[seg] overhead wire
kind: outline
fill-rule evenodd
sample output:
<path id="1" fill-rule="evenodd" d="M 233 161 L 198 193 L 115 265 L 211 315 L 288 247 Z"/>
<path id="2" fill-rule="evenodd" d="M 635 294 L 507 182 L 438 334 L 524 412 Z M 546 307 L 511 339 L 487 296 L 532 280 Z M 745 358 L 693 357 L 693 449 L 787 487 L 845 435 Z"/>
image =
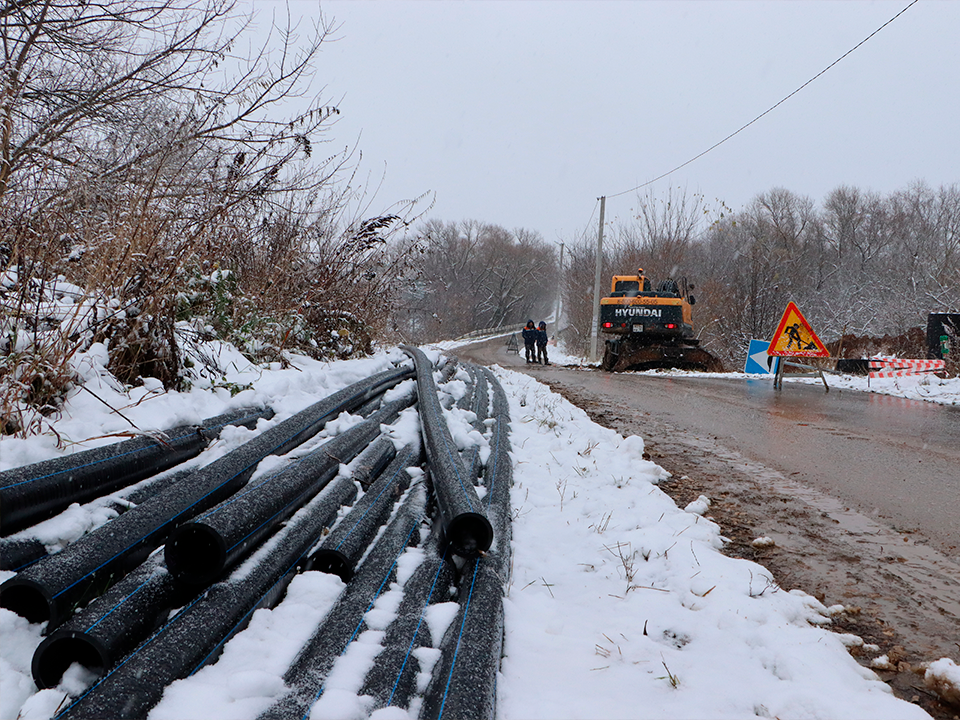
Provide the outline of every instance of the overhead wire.
<path id="1" fill-rule="evenodd" d="M 735 131 L 705 150 L 669 171 L 634 187 L 614 194 L 610 194 L 605 197 L 614 198 L 632 192 L 652 184 L 668 176 L 694 162 L 722 145 L 761 119 L 812 83 L 855 51 L 896 20 L 920 0 L 913 0 L 908 5 L 865 38 L 795 90 L 775 104 Z"/>

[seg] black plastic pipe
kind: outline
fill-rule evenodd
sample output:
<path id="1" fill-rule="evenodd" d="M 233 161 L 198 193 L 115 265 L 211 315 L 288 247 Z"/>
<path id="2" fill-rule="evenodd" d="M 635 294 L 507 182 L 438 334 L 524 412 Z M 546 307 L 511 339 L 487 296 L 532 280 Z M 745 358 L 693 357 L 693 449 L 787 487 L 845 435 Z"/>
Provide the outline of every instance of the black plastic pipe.
<path id="1" fill-rule="evenodd" d="M 134 488 L 122 491 L 117 495 L 127 506 L 121 509 L 115 502 L 114 506 L 120 511 L 125 512 L 135 506 L 144 503 L 164 490 L 180 482 L 197 471 L 198 467 L 191 467 L 173 471 L 150 479 Z"/>
<path id="2" fill-rule="evenodd" d="M 444 383 L 448 382 L 456 372 L 458 365 L 458 360 L 456 357 L 447 355 L 442 355 L 439 362 L 440 370 L 441 382 Z"/>
<path id="3" fill-rule="evenodd" d="M 354 576 L 356 566 L 378 530 L 387 520 L 396 501 L 409 486 L 412 479 L 407 468 L 420 464 L 420 447 L 407 446 L 399 451 L 386 469 L 330 534 L 325 537 L 321 545 L 311 556 L 311 569 L 338 575 L 345 582 L 349 582 Z M 384 437 L 383 441 L 392 447 L 392 442 Z"/>
<path id="4" fill-rule="evenodd" d="M 255 426 L 259 419 L 273 417 L 273 411 L 268 408 L 242 408 L 205 420 L 199 425 L 180 426 L 157 434 L 146 435 L 117 443 L 13 469 L 0 473 L 0 528 L 3 535 L 8 535 L 60 513 L 73 503 L 83 503 L 156 474 L 199 454 L 217 436 L 225 425 Z"/>
<path id="5" fill-rule="evenodd" d="M 487 377 L 481 368 L 474 365 L 469 365 L 468 369 L 474 377 L 474 387 L 470 409 L 473 411 L 476 416 L 474 426 L 479 432 L 483 433 L 485 429 L 485 421 L 489 414 L 489 393 Z"/>
<path id="6" fill-rule="evenodd" d="M 469 394 L 464 396 L 464 408 L 474 413 L 475 419 L 471 425 L 483 435 L 486 429 L 484 423 L 488 413 L 487 377 L 473 365 L 464 366 L 473 379 Z M 469 448 L 462 453 L 463 464 L 472 483 L 476 485 L 482 466 L 480 459 L 480 449 L 477 445 Z"/>
<path id="7" fill-rule="evenodd" d="M 464 365 L 464 369 L 469 376 L 469 380 L 465 381 L 466 389 L 465 394 L 456 401 L 456 406 L 462 410 L 470 410 L 473 402 L 474 394 L 475 377 L 471 368 L 469 365 Z"/>
<path id="8" fill-rule="evenodd" d="M 439 400 L 430 362 L 421 350 L 409 346 L 401 346 L 402 350 L 414 359 L 422 434 L 433 481 L 434 491 L 445 536 L 453 551 L 463 557 L 474 557 L 486 551 L 493 541 L 493 529 L 485 515 L 474 486 L 463 466 L 445 420 Z"/>
<path id="9" fill-rule="evenodd" d="M 138 568 L 71 618 L 40 643 L 32 658 L 32 673 L 37 686 L 42 689 L 54 687 L 59 683 L 64 672 L 74 663 L 78 663 L 92 672 L 101 675 L 157 628 L 171 609 L 181 606 L 190 600 L 190 593 L 174 582 L 164 565 L 160 554 L 156 553 Z"/>
<path id="10" fill-rule="evenodd" d="M 512 513 L 510 502 L 510 490 L 513 485 L 513 464 L 510 454 L 510 423 L 509 404 L 502 386 L 490 370 L 484 367 L 482 371 L 486 377 L 493 396 L 493 408 L 491 418 L 493 422 L 489 439 L 490 447 L 490 454 L 484 467 L 483 482 L 487 492 L 483 500 L 487 516 L 493 524 L 496 541 L 492 546 L 488 555 L 496 561 L 495 571 L 501 576 L 504 586 L 508 580 L 511 563 Z"/>
<path id="11" fill-rule="evenodd" d="M 423 483 L 414 483 L 406 494 L 393 518 L 378 538 L 350 583 L 284 676 L 285 685 L 291 689 L 261 715 L 260 719 L 286 720 L 305 717 L 324 689 L 324 683 L 336 660 L 365 628 L 363 617 L 395 576 L 396 563 L 406 546 L 419 543 L 419 529 L 425 513 L 426 495 Z"/>
<path id="12" fill-rule="evenodd" d="M 0 538 L 0 570 L 10 570 L 18 572 L 48 555 L 46 548 L 38 537 L 23 535 L 25 536 Z M 120 515 L 195 472 L 196 467 L 172 471 L 138 483 L 139 487 L 118 491 L 117 502 L 111 502 L 110 506 Z"/>
<path id="13" fill-rule="evenodd" d="M 494 718 L 496 709 L 496 679 L 501 659 L 504 627 L 503 590 L 509 574 L 511 525 L 509 491 L 512 481 L 512 462 L 509 456 L 509 406 L 502 387 L 491 372 L 483 369 L 493 391 L 493 427 L 490 441 L 491 453 L 485 468 L 484 477 L 487 493 L 484 499 L 488 514 L 496 529 L 496 544 L 485 556 L 468 562 L 461 577 L 458 598 L 460 610 L 444 637 L 441 646 L 441 655 L 424 696 L 420 717 L 429 720 L 469 718 Z"/>
<path id="14" fill-rule="evenodd" d="M 352 501 L 357 493 L 355 481 L 343 475 L 327 486 L 277 534 L 277 541 L 253 554 L 235 575 L 215 585 L 199 595 L 90 688 L 55 717 L 103 719 L 144 718 L 161 697 L 166 686 L 176 680 L 190 675 L 217 658 L 226 642 L 245 627 L 256 609 L 275 605 L 282 597 L 289 583 L 306 561 L 309 552 L 324 528 L 334 522 L 341 506 Z"/>
<path id="15" fill-rule="evenodd" d="M 401 410 L 413 404 L 414 396 L 410 396 L 389 403 L 366 419 L 325 443 L 312 452 L 297 459 L 278 472 L 250 483 L 239 492 L 196 518 L 177 527 L 164 545 L 167 568 L 178 581 L 192 585 L 207 585 L 219 578 L 223 572 L 234 565 L 281 523 L 337 475 L 341 463 L 349 463 L 380 434 L 380 425 L 393 422 Z M 395 454 L 393 444 L 385 445 L 379 469 L 383 468 Z"/>
<path id="16" fill-rule="evenodd" d="M 449 597 L 448 592 L 455 579 L 456 570 L 450 554 L 441 548 L 441 531 L 432 533 L 424 545 L 424 559 L 403 586 L 403 597 L 394 620 L 388 626 L 382 643 L 383 647 L 374 660 L 373 666 L 366 676 L 358 694 L 374 698 L 370 711 L 386 707 L 408 708 L 411 700 L 417 693 L 417 676 L 421 668 L 414 651 L 420 647 L 433 647 L 433 642 L 425 616 L 428 606 L 435 602 L 446 602 Z"/>
<path id="17" fill-rule="evenodd" d="M 383 399 L 383 395 L 382 393 L 374 397 L 355 410 L 353 413 L 362 417 L 366 418 L 381 407 Z"/>
<path id="18" fill-rule="evenodd" d="M 33 658 L 33 676 L 39 687 L 52 687 L 58 684 L 63 671 L 75 661 L 100 676 L 159 626 L 171 608 L 185 605 L 201 588 L 192 588 L 177 582 L 168 571 L 160 553 L 155 553 L 150 559 L 68 621 L 40 644 Z M 347 502 L 355 495 L 346 486 L 350 482 L 375 480 L 386 465 L 382 447 L 372 452 L 372 445 L 351 463 L 351 477 L 343 479 L 343 488 L 331 496 L 338 502 Z M 327 499 L 328 510 L 333 513 L 335 503 Z M 324 518 L 331 523 L 334 515 L 328 513 Z"/>
<path id="19" fill-rule="evenodd" d="M 504 627 L 503 622 L 502 583 L 494 568 L 495 563 L 485 556 L 468 561 L 461 580 L 459 600 L 460 610 L 448 629 L 441 644 L 441 656 L 434 668 L 431 680 L 425 692 L 419 718 L 437 720 L 443 718 L 454 720 L 495 717 L 496 695 L 496 678 L 500 665 Z"/>
<path id="20" fill-rule="evenodd" d="M 263 457 L 285 453 L 316 434 L 329 419 L 359 406 L 378 393 L 410 376 L 410 369 L 382 372 L 349 386 L 267 430 L 221 458 L 199 469 L 195 473 L 76 541 L 60 552 L 42 559 L 0 585 L 0 604 L 33 622 L 49 621 L 48 632 L 66 620 L 75 607 L 100 594 L 146 558 L 178 523 L 186 521 L 230 496 L 247 481 Z"/>
<path id="21" fill-rule="evenodd" d="M 48 554 L 45 546 L 37 538 L 1 538 L 0 543 L 0 570 L 9 570 L 18 571 L 27 566 L 38 561 Z"/>

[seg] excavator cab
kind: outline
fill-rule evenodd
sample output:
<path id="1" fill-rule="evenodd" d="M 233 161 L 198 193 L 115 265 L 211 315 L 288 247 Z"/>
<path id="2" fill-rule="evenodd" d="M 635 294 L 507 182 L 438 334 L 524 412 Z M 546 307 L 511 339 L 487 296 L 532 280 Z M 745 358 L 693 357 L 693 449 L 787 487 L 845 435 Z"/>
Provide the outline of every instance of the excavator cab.
<path id="1" fill-rule="evenodd" d="M 639 268 L 637 276 L 613 276 L 611 286 L 611 297 L 637 297 L 643 292 L 650 292 L 651 288 L 651 281 L 643 275 L 643 268 Z"/>

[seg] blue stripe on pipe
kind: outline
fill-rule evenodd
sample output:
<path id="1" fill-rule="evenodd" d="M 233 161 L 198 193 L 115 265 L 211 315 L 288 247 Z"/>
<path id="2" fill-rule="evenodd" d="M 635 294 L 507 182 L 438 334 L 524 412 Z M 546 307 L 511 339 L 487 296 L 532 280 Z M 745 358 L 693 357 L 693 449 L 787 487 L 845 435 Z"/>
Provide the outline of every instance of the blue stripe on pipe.
<path id="1" fill-rule="evenodd" d="M 226 550 L 228 554 L 237 547 L 245 542 L 246 540 L 259 531 L 266 525 L 270 523 L 279 515 L 289 509 L 289 504 L 281 508 L 271 516 L 263 521 L 260 525 L 255 528 L 251 529 L 251 531 L 241 538 L 233 545 Z"/>
<path id="2" fill-rule="evenodd" d="M 139 453 L 151 449 L 155 446 L 151 445 L 145 447 L 139 448 L 114 455 L 81 465 L 74 466 L 45 475 L 29 479 L 10 485 L 0 488 L 0 492 L 6 491 L 23 485 L 53 477 L 68 472 L 72 472 L 130 455 Z M 169 438 L 169 441 L 175 441 L 180 440 L 193 434 L 193 431 L 173 438 Z M 156 440 L 157 444 L 166 444 L 162 441 Z M 63 460 L 71 456 L 63 456 Z"/>
<path id="3" fill-rule="evenodd" d="M 498 415 L 496 422 L 497 423 L 495 435 L 495 446 L 492 452 L 493 464 L 491 472 L 491 484 L 487 491 L 486 500 L 487 507 L 489 510 L 497 478 L 500 441 L 501 434 L 500 431 L 500 418 Z"/>
<path id="4" fill-rule="evenodd" d="M 273 515 L 236 542 L 236 543 L 226 550 L 228 553 L 235 549 L 263 527 L 289 508 L 289 505 L 280 509 Z M 281 471 L 272 476 L 259 485 L 261 485 L 268 481 L 273 479 L 290 469 L 294 467 L 302 460 L 309 456 L 306 456 L 288 465 Z M 355 525 L 336 548 L 338 549 L 343 543 L 356 527 Z M 371 508 L 369 508 L 357 522 L 357 524 L 369 513 Z M 401 472 L 407 469 L 407 467 L 403 467 L 394 474 L 394 478 Z M 384 493 L 389 486 L 385 486 L 381 493 L 377 496 L 377 500 Z M 208 512 L 198 519 L 202 519 L 212 514 Z M 408 452 L 407 459 L 413 453 Z M 218 506 L 218 509 L 222 509 L 223 506 Z"/>
<path id="5" fill-rule="evenodd" d="M 273 454 L 269 451 L 265 456 L 248 465 L 192 503 L 175 516 L 152 530 L 150 534 L 161 530 L 168 525 L 175 522 L 191 509 L 240 475 L 258 464 L 267 456 Z M 121 556 L 142 541 L 147 536 L 142 536 L 107 560 L 51 597 L 55 598 L 67 591 Z M 274 447 L 274 451 L 307 430 L 312 425 L 296 433 Z M 342 407 L 343 403 L 336 408 Z"/>
<path id="6" fill-rule="evenodd" d="M 450 460 L 462 491 L 469 508 L 470 512 L 475 512 L 472 502 L 464 484 L 463 478 L 461 476 L 459 464 L 459 457 L 454 455 L 450 449 L 446 439 L 450 431 L 446 433 L 439 433 L 443 442 L 444 447 Z M 437 422 L 446 425 L 445 420 L 441 420 L 438 415 Z M 439 409 L 439 400 L 436 404 Z M 442 413 L 442 409 L 437 411 Z"/>
<path id="7" fill-rule="evenodd" d="M 295 467 L 309 456 L 303 456 L 288 463 L 276 472 L 267 476 L 254 484 L 246 487 L 241 492 L 237 493 L 225 501 L 198 516 L 196 520 L 202 520 L 211 516 L 240 500 L 247 495 L 256 490 L 285 472 Z"/>
<path id="8" fill-rule="evenodd" d="M 114 455 L 81 465 L 74 466 L 45 475 L 33 478 L 0 488 L 0 492 L 36 481 L 46 479 L 63 473 L 76 471 L 102 463 L 145 451 L 155 447 L 151 445 L 145 447 L 132 450 Z M 208 427 L 199 425 L 184 434 L 168 439 L 172 442 L 191 436 L 198 430 L 211 430 L 220 429 L 228 425 L 240 425 L 251 418 L 259 415 L 261 413 L 255 413 L 236 420 L 230 423 L 222 423 Z M 139 436 L 154 439 L 157 445 L 168 444 L 164 441 L 157 439 L 152 435 L 144 434 Z M 61 456 L 65 460 L 72 456 Z"/>
<path id="9" fill-rule="evenodd" d="M 441 559 L 434 577 L 429 593 L 422 609 L 418 623 L 409 645 L 386 705 L 389 707 L 395 694 L 404 670 L 414 647 L 427 608 L 430 604 L 436 585 L 447 557 L 448 550 L 445 549 L 444 554 Z"/>
<path id="10" fill-rule="evenodd" d="M 442 717 L 445 704 L 447 699 L 452 678 L 463 634 L 464 628 L 468 615 L 477 574 L 480 562 L 479 558 L 475 563 L 474 573 L 471 582 L 470 591 L 468 595 L 467 603 L 464 607 L 463 615 L 453 657 L 448 675 L 443 697 L 438 715 L 438 720 Z"/>
<path id="11" fill-rule="evenodd" d="M 88 695 L 131 660 L 138 653 L 153 642 L 157 638 L 184 613 L 188 611 L 206 595 L 201 594 L 179 612 L 163 626 L 163 628 L 143 642 L 138 648 L 120 663 L 102 677 L 69 705 L 54 716 L 54 718 L 58 718 L 64 715 Z"/>
<path id="12" fill-rule="evenodd" d="M 339 550 L 343 544 L 372 510 L 376 503 L 388 489 L 390 489 L 394 479 L 398 477 L 401 472 L 405 472 L 409 467 L 408 465 L 402 465 L 393 475 L 389 483 L 386 483 L 377 496 L 370 504 L 367 509 L 348 532 L 336 547 L 335 550 Z M 400 463 L 406 463 L 414 452 L 411 449 Z"/>
<path id="13" fill-rule="evenodd" d="M 370 611 L 383 590 L 395 568 L 399 558 L 407 548 L 407 544 L 414 531 L 418 528 L 420 523 L 418 522 L 412 526 L 408 535 L 387 572 L 376 593 L 368 605 L 351 636 L 340 655 L 341 658 L 345 653 L 358 634 L 363 624 L 365 615 Z M 313 706 L 323 694 L 325 687 L 325 680 L 319 689 L 302 717 L 302 720 L 308 720 Z"/>
<path id="14" fill-rule="evenodd" d="M 188 677 L 192 676 L 204 666 L 209 658 L 213 655 L 230 639 L 237 630 L 256 610 L 260 609 L 260 605 L 267 596 L 271 594 L 274 590 L 290 573 L 295 568 L 297 564 L 307 556 L 308 551 L 305 551 L 284 571 L 273 585 L 265 592 L 260 597 L 250 610 L 241 617 L 238 621 L 202 660 L 198 664 L 189 674 Z"/>
<path id="15" fill-rule="evenodd" d="M 87 633 L 92 630 L 110 615 L 114 612 L 146 586 L 151 578 L 147 578 L 140 585 L 114 605 L 110 610 L 103 615 L 86 630 Z"/>

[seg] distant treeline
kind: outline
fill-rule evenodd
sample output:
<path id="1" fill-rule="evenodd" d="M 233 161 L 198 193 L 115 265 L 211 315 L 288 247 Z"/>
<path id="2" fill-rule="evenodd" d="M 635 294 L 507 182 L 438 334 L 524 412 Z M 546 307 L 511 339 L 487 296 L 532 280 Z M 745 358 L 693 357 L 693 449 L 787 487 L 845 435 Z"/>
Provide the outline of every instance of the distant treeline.
<path id="1" fill-rule="evenodd" d="M 637 213 L 626 221 L 610 224 L 605 230 L 603 264 L 604 292 L 608 292 L 610 275 L 632 273 L 640 266 L 653 281 L 684 276 L 695 285 L 694 325 L 703 345 L 731 364 L 742 364 L 750 338 L 770 339 L 788 301 L 794 300 L 824 342 L 836 341 L 842 334 L 862 336 L 898 335 L 925 325 L 928 312 L 960 311 L 960 185 L 934 187 L 918 182 L 887 196 L 849 186 L 836 187 L 818 206 L 810 199 L 780 187 L 761 194 L 740 211 L 708 207 L 701 197 L 673 191 L 663 199 L 648 195 L 637 198 Z M 563 275 L 565 338 L 570 348 L 587 354 L 592 315 L 592 299 L 597 241 L 596 232 L 568 244 Z"/>

